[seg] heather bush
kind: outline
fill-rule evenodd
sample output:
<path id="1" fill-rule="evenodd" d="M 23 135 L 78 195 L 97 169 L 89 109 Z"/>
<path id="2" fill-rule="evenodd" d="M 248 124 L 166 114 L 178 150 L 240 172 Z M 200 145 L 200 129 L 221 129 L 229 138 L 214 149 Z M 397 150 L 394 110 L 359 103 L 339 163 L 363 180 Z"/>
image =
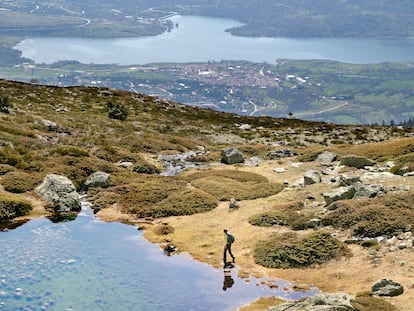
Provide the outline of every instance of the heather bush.
<path id="1" fill-rule="evenodd" d="M 255 247 L 254 256 L 256 263 L 269 268 L 298 268 L 311 266 L 315 264 L 321 264 L 332 259 L 337 259 L 343 256 L 350 256 L 350 252 L 345 244 L 335 238 L 328 232 L 321 231 L 317 231 L 302 237 L 294 233 L 273 234 L 265 240 L 259 241 Z"/>
<path id="2" fill-rule="evenodd" d="M 12 195 L 8 194 L 0 193 L 0 222 L 7 222 L 16 217 L 26 215 L 32 208 L 32 204 L 28 201 L 23 199 L 16 195 Z"/>

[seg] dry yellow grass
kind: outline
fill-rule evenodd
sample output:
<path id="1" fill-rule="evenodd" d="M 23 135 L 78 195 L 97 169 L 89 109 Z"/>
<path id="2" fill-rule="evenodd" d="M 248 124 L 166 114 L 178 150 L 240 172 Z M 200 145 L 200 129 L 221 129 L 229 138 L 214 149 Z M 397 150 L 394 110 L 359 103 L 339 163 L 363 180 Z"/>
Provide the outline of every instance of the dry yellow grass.
<path id="1" fill-rule="evenodd" d="M 407 249 L 393 253 L 384 251 L 382 263 L 375 265 L 369 257 L 368 250 L 356 245 L 350 245 L 353 257 L 329 262 L 321 266 L 304 269 L 268 269 L 254 263 L 253 248 L 257 241 L 266 237 L 272 232 L 284 232 L 290 230 L 284 227 L 276 227 L 266 228 L 253 226 L 248 223 L 248 219 L 251 215 L 268 210 L 272 206 L 283 203 L 301 200 L 305 201 L 309 194 L 313 195 L 316 201 L 322 201 L 321 192 L 328 190 L 331 186 L 323 184 L 317 184 L 295 190 L 285 191 L 271 197 L 239 202 L 240 208 L 234 211 L 228 211 L 228 202 L 223 202 L 215 209 L 206 213 L 189 216 L 172 217 L 160 219 L 154 223 L 166 223 L 174 228 L 174 232 L 167 235 L 158 235 L 152 230 L 153 226 L 146 226 L 145 237 L 155 243 L 159 243 L 161 247 L 170 244 L 177 246 L 180 251 L 187 252 L 196 260 L 204 262 L 216 267 L 222 267 L 223 237 L 223 228 L 226 228 L 237 237 L 233 249 L 239 271 L 241 277 L 253 276 L 285 279 L 297 285 L 313 285 L 325 292 L 341 292 L 356 296 L 358 292 L 369 291 L 374 282 L 382 278 L 390 278 L 404 285 L 405 291 L 403 295 L 388 299 L 402 311 L 410 311 L 414 303 L 414 251 Z M 249 167 L 237 168 L 261 174 L 273 182 L 279 182 L 283 179 L 292 182 L 297 180 L 308 169 L 319 165 L 315 162 L 309 162 L 297 167 L 291 165 L 289 161 L 265 161 L 258 167 Z M 264 310 L 275 301 L 262 301 L 249 306 L 246 310 Z M 414 177 L 394 180 L 397 185 L 410 185 L 414 188 Z M 281 174 L 276 174 L 272 169 L 277 166 L 289 166 L 288 172 Z M 338 231 L 339 237 L 345 234 Z M 103 213 L 101 217 L 106 218 Z"/>

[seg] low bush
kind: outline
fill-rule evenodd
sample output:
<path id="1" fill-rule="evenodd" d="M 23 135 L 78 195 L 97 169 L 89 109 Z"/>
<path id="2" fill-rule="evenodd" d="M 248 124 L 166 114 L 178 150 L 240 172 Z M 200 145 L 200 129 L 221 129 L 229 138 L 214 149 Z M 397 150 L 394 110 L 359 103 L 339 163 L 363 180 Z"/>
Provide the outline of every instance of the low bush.
<path id="1" fill-rule="evenodd" d="M 6 174 L 1 178 L 1 182 L 5 190 L 9 192 L 16 193 L 22 193 L 33 190 L 36 186 L 38 184 L 41 182 L 42 178 L 39 174 L 31 174 L 23 172 L 17 171 L 11 171 Z"/>
<path id="2" fill-rule="evenodd" d="M 358 311 L 373 311 L 371 310 L 380 311 L 396 311 L 397 309 L 396 307 L 389 302 L 383 299 L 377 297 L 373 297 L 371 293 L 363 293 L 361 294 L 357 294 L 355 299 L 351 302 L 353 307 Z"/>
<path id="3" fill-rule="evenodd" d="M 0 222 L 7 222 L 16 217 L 25 215 L 33 208 L 30 202 L 19 197 L 15 195 L 6 194 L 0 193 Z"/>
<path id="4" fill-rule="evenodd" d="M 327 214 L 323 219 L 323 225 L 331 225 L 337 228 L 346 229 L 351 229 L 354 235 L 362 237 L 368 237 L 372 238 L 380 236 L 392 236 L 406 230 L 414 225 L 414 206 L 413 197 L 414 193 L 404 193 L 396 195 L 390 195 L 379 198 L 354 201 L 343 201 L 339 208 Z"/>
<path id="5" fill-rule="evenodd" d="M 270 227 L 276 225 L 283 225 L 281 226 L 287 225 L 289 220 L 289 216 L 285 213 L 281 211 L 268 211 L 270 212 L 265 212 L 250 216 L 248 220 L 250 224 L 257 226 L 266 227 Z"/>
<path id="6" fill-rule="evenodd" d="M 268 227 L 276 225 L 289 226 L 294 230 L 303 230 L 308 228 L 308 221 L 315 217 L 315 211 L 311 210 L 303 210 L 303 203 L 299 201 L 292 202 L 281 204 L 274 206 L 272 210 L 253 215 L 249 219 L 249 223 L 257 226 Z"/>
<path id="7" fill-rule="evenodd" d="M 316 264 L 321 264 L 330 260 L 339 258 L 343 256 L 350 256 L 350 252 L 346 245 L 332 236 L 329 232 L 317 231 L 302 237 L 294 233 L 273 234 L 266 240 L 259 241 L 255 247 L 254 256 L 256 263 L 269 268 L 296 268 L 307 267 Z"/>
<path id="8" fill-rule="evenodd" d="M 153 230 L 156 235 L 167 235 L 174 232 L 174 227 L 171 226 L 167 224 L 161 224 L 163 225 L 158 225 L 153 228 Z"/>
<path id="9" fill-rule="evenodd" d="M 151 164 L 147 163 L 142 163 L 144 164 L 137 165 L 133 167 L 133 171 L 138 173 L 149 174 L 159 174 L 160 172 L 160 170 L 155 166 Z"/>

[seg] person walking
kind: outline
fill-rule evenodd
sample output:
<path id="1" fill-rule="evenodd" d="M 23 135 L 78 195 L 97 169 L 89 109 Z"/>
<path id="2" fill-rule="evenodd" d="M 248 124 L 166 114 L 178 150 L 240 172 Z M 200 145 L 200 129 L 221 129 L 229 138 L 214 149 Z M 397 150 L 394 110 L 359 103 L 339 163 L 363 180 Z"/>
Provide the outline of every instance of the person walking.
<path id="1" fill-rule="evenodd" d="M 224 266 L 226 267 L 228 263 L 227 262 L 227 251 L 232 258 L 232 262 L 235 263 L 235 257 L 232 252 L 231 248 L 232 244 L 234 241 L 235 240 L 233 235 L 229 233 L 227 229 L 224 229 L 223 231 L 224 233 L 225 243 L 223 256 Z"/>

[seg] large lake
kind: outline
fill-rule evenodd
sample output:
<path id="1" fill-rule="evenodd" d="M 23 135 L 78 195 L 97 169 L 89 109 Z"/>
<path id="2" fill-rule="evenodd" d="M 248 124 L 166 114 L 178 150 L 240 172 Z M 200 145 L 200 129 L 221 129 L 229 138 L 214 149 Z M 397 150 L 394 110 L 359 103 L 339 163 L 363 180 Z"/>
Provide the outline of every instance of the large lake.
<path id="1" fill-rule="evenodd" d="M 276 59 L 284 58 L 293 59 L 327 59 L 353 63 L 376 63 L 398 61 L 414 61 L 414 39 L 383 39 L 329 38 L 293 39 L 285 38 L 253 38 L 233 36 L 225 30 L 241 24 L 229 19 L 189 16 L 174 16 L 171 20 L 179 25 L 171 31 L 155 37 L 100 39 L 56 38 L 37 38 L 27 39 L 18 44 L 16 48 L 23 52 L 23 56 L 32 59 L 37 63 L 51 63 L 61 60 L 75 60 L 84 63 L 130 65 L 163 62 L 201 62 L 227 60 L 245 60 L 255 62 L 262 62 L 275 63 Z"/>
<path id="2" fill-rule="evenodd" d="M 257 279 L 252 279 L 248 282 L 237 277 L 237 269 L 233 269 L 231 277 L 235 284 L 223 291 L 223 285 L 225 280 L 223 269 L 217 269 L 193 260 L 186 254 L 166 256 L 158 246 L 147 242 L 135 227 L 119 223 L 106 223 L 95 218 L 87 203 L 82 202 L 82 211 L 75 221 L 60 223 L 53 223 L 45 217 L 33 220 L 18 228 L 7 232 L 0 232 L 0 310 L 14 311 L 24 310 L 89 311 L 109 311 L 120 310 L 155 311 L 208 310 L 217 311 L 234 310 L 253 301 L 262 296 L 276 296 L 287 299 L 295 299 L 316 294 L 317 289 L 307 292 L 299 292 L 285 289 L 289 284 L 281 280 L 275 282 L 280 287 L 271 289 L 263 284 Z"/>

